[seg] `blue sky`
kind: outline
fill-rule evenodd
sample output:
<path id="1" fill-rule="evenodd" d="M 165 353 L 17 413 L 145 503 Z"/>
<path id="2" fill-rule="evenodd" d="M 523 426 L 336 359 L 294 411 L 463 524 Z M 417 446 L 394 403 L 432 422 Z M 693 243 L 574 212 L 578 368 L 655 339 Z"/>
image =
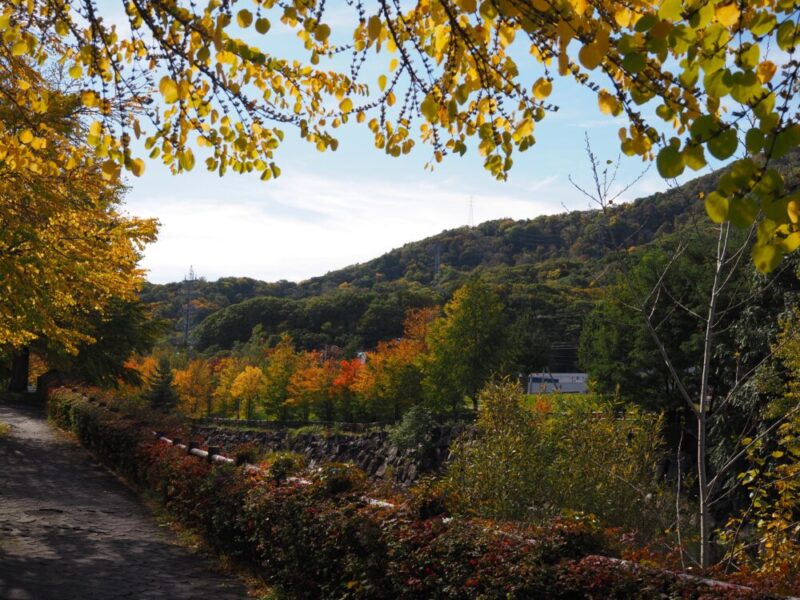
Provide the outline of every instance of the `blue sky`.
<path id="1" fill-rule="evenodd" d="M 550 100 L 561 108 L 536 125 L 536 146 L 514 157 L 515 165 L 507 182 L 497 182 L 483 169 L 482 160 L 473 148 L 463 157 L 450 157 L 431 172 L 423 168 L 431 158 L 431 148 L 419 144 L 411 155 L 393 159 L 375 148 L 368 128 L 352 124 L 337 130 L 341 144 L 336 152 L 319 153 L 290 129 L 276 159 L 284 174 L 276 180 L 262 182 L 256 177 L 231 173 L 222 178 L 203 171 L 202 150 L 198 150 L 197 168 L 189 175 L 171 176 L 161 164 L 149 160 L 144 177 L 131 179 L 126 209 L 133 215 L 157 217 L 161 223 L 160 240 L 147 249 L 143 263 L 152 282 L 179 281 L 193 264 L 196 274 L 212 280 L 222 276 L 248 276 L 266 280 L 300 280 L 377 256 L 403 244 L 468 224 L 472 199 L 475 224 L 497 218 L 527 219 L 542 215 L 589 208 L 588 201 L 568 183 L 568 176 L 588 185 L 590 181 L 583 137 L 587 132 L 600 159 L 616 159 L 619 153 L 617 131 L 625 122 L 599 113 L 595 94 L 565 79 L 556 79 Z M 300 53 L 295 40 L 273 21 L 273 32 L 257 41 L 280 49 L 282 54 Z M 623 198 L 629 200 L 667 188 L 654 167 Z M 624 158 L 618 179 L 622 185 L 636 178 L 646 166 L 637 158 Z M 372 82 L 391 57 L 383 54 L 365 64 L 364 81 Z M 537 78 L 541 70 L 527 53 L 517 58 L 528 81 Z M 347 23 L 347 15 L 336 10 L 328 16 L 334 29 Z"/>
<path id="2" fill-rule="evenodd" d="M 430 148 L 420 145 L 408 156 L 393 158 L 374 148 L 371 135 L 367 129 L 351 125 L 340 131 L 339 151 L 320 153 L 290 130 L 276 158 L 283 171 L 279 179 L 262 183 L 257 177 L 230 173 L 223 178 L 203 170 L 201 160 L 193 173 L 172 177 L 160 163 L 149 162 L 142 178 L 131 178 L 126 209 L 133 215 L 158 217 L 161 223 L 160 240 L 147 249 L 143 263 L 152 282 L 180 280 L 192 264 L 199 275 L 211 280 L 224 276 L 248 276 L 266 280 L 300 280 L 374 257 L 410 241 L 468 224 L 471 198 L 475 223 L 506 217 L 522 219 L 590 207 L 588 201 L 568 183 L 568 175 L 588 186 L 590 179 L 584 148 L 584 132 L 588 133 L 595 151 L 603 158 L 615 159 L 619 153 L 617 130 L 622 123 L 599 113 L 593 93 L 563 84 L 563 93 L 552 96 L 561 109 L 536 125 L 537 145 L 516 157 L 508 182 L 497 182 L 483 169 L 482 160 L 472 148 L 464 157 L 449 157 L 432 172 L 423 168 L 431 157 Z M 628 200 L 667 188 L 653 167 L 624 197 Z M 645 167 L 640 158 L 623 158 L 619 178 L 621 184 L 633 180 Z"/>

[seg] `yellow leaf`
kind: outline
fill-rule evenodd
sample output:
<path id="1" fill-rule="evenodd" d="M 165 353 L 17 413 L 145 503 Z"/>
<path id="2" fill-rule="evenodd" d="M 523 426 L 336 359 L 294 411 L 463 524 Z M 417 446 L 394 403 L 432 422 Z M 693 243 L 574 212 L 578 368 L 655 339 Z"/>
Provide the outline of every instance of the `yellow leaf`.
<path id="1" fill-rule="evenodd" d="M 386 75 L 383 74 L 379 76 L 378 81 L 379 87 L 382 92 L 385 88 L 387 83 L 387 79 Z"/>
<path id="2" fill-rule="evenodd" d="M 477 0 L 457 0 L 457 4 L 461 10 L 472 13 L 477 10 Z"/>
<path id="3" fill-rule="evenodd" d="M 83 69 L 79 64 L 75 64 L 69 69 L 68 73 L 71 78 L 76 79 L 80 78 L 83 74 Z"/>
<path id="4" fill-rule="evenodd" d="M 133 174 L 138 177 L 144 173 L 145 167 L 145 162 L 141 159 L 134 159 L 130 165 L 130 169 Z"/>
<path id="5" fill-rule="evenodd" d="M 98 106 L 97 95 L 92 91 L 83 91 L 81 94 L 81 100 L 83 105 L 90 108 Z"/>
<path id="6" fill-rule="evenodd" d="M 322 42 L 326 41 L 329 37 L 331 32 L 331 28 L 326 24 L 320 24 L 315 28 L 314 33 L 315 38 L 319 41 Z"/>
<path id="7" fill-rule="evenodd" d="M 163 76 L 159 84 L 159 89 L 166 103 L 170 104 L 175 103 L 178 99 L 178 85 L 173 79 L 167 76 Z"/>
<path id="8" fill-rule="evenodd" d="M 791 222 L 797 224 L 800 222 L 800 201 L 796 200 L 792 200 L 788 202 L 787 209 L 788 214 Z"/>
<path id="9" fill-rule="evenodd" d="M 350 113 L 353 109 L 353 103 L 350 98 L 346 98 L 342 100 L 339 106 L 340 110 L 344 113 Z"/>
<path id="10" fill-rule="evenodd" d="M 374 41 L 379 37 L 381 30 L 381 20 L 377 15 L 373 15 L 368 22 L 368 35 L 369 39 Z"/>
<path id="11" fill-rule="evenodd" d="M 103 127 L 101 121 L 94 121 L 90 126 L 89 131 L 91 135 L 96 136 L 101 135 Z"/>
<path id="12" fill-rule="evenodd" d="M 179 156 L 179 163 L 182 168 L 187 171 L 191 171 L 195 163 L 195 159 L 192 150 L 187 147 Z"/>
<path id="13" fill-rule="evenodd" d="M 633 14 L 631 10 L 625 7 L 622 7 L 614 13 L 614 17 L 617 24 L 621 27 L 625 28 L 629 26 L 632 20 Z"/>
<path id="14" fill-rule="evenodd" d="M 546 98 L 551 94 L 552 90 L 552 82 L 545 78 L 539 78 L 535 83 L 533 87 L 533 91 L 534 97 L 538 100 L 542 100 Z"/>
<path id="15" fill-rule="evenodd" d="M 420 109 L 423 116 L 430 122 L 435 122 L 438 114 L 439 104 L 433 96 L 429 94 L 425 98 L 421 104 Z"/>
<path id="16" fill-rule="evenodd" d="M 529 136 L 533 133 L 534 128 L 534 124 L 532 119 L 528 118 L 522 121 L 516 129 L 514 133 L 514 137 L 518 140 L 522 139 Z"/>
<path id="17" fill-rule="evenodd" d="M 13 45 L 12 50 L 12 56 L 22 56 L 28 52 L 28 47 L 26 41 L 19 41 Z"/>
<path id="18" fill-rule="evenodd" d="M 776 65 L 772 62 L 767 60 L 759 64 L 757 68 L 757 74 L 759 79 L 762 83 L 766 83 L 770 81 L 773 77 L 777 69 Z"/>
<path id="19" fill-rule="evenodd" d="M 715 191 L 709 194 L 705 199 L 705 207 L 708 215 L 711 220 L 716 223 L 722 223 L 728 219 L 729 205 L 730 204 L 729 199 Z"/>
<path id="20" fill-rule="evenodd" d="M 25 129 L 19 134 L 19 138 L 22 143 L 27 145 L 33 141 L 34 137 L 33 132 L 29 129 Z"/>
<path id="21" fill-rule="evenodd" d="M 605 90 L 601 90 L 598 94 L 598 105 L 602 113 L 616 116 L 621 110 L 620 103 L 616 97 Z"/>
<path id="22" fill-rule="evenodd" d="M 726 27 L 730 27 L 734 25 L 739 21 L 740 16 L 740 12 L 737 2 L 720 6 L 718 5 L 715 9 L 715 13 L 717 21 Z"/>
<path id="23" fill-rule="evenodd" d="M 103 163 L 102 167 L 102 171 L 106 178 L 110 178 L 115 177 L 118 172 L 119 167 L 113 160 L 108 160 Z"/>

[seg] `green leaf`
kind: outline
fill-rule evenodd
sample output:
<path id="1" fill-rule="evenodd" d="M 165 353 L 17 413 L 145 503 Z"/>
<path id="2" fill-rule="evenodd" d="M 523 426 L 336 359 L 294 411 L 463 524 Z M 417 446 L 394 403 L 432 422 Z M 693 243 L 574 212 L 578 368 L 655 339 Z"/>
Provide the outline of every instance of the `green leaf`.
<path id="1" fill-rule="evenodd" d="M 705 141 L 712 137 L 719 128 L 719 125 L 712 115 L 702 115 L 694 121 L 690 127 L 691 138 L 696 141 Z"/>
<path id="2" fill-rule="evenodd" d="M 772 153 L 772 158 L 780 158 L 786 155 L 792 149 L 800 144 L 800 125 L 795 124 L 782 131 L 776 135 Z"/>
<path id="3" fill-rule="evenodd" d="M 420 109 L 423 116 L 430 122 L 436 122 L 438 114 L 439 105 L 433 95 L 430 94 L 426 96 L 421 104 Z"/>
<path id="4" fill-rule="evenodd" d="M 736 227 L 742 229 L 750 227 L 753 223 L 758 215 L 759 205 L 758 201 L 751 195 L 743 197 L 734 197 L 729 201 L 728 220 Z"/>
<path id="5" fill-rule="evenodd" d="M 797 30 L 799 25 L 792 19 L 790 19 L 781 24 L 781 25 L 778 29 L 776 37 L 778 45 L 783 51 L 788 51 L 796 46 L 798 34 Z"/>
<path id="6" fill-rule="evenodd" d="M 709 151 L 714 157 L 720 160 L 724 160 L 733 155 L 736 150 L 738 143 L 737 131 L 731 127 L 710 138 L 707 144 Z"/>
<path id="7" fill-rule="evenodd" d="M 248 28 L 252 24 L 253 18 L 252 14 L 249 10 L 243 9 L 237 13 L 237 23 L 240 27 L 244 28 Z"/>
<path id="8" fill-rule="evenodd" d="M 759 128 L 752 128 L 747 133 L 745 139 L 745 144 L 747 152 L 751 154 L 756 154 L 762 150 L 764 143 L 765 134 Z"/>
<path id="9" fill-rule="evenodd" d="M 683 156 L 679 149 L 674 146 L 670 145 L 662 148 L 657 157 L 656 162 L 659 173 L 663 178 L 672 178 L 680 176 L 683 172 L 685 167 Z"/>
<path id="10" fill-rule="evenodd" d="M 623 60 L 623 66 L 629 73 L 637 73 L 643 70 L 646 66 L 646 57 L 641 53 L 637 52 L 633 52 L 626 55 Z"/>
<path id="11" fill-rule="evenodd" d="M 707 164 L 704 154 L 704 146 L 697 144 L 691 144 L 686 147 L 683 152 L 684 159 L 686 166 L 696 171 L 704 168 Z"/>
<path id="12" fill-rule="evenodd" d="M 265 34 L 269 31 L 271 26 L 270 22 L 267 18 L 263 18 L 263 17 L 256 20 L 255 27 L 256 31 L 260 34 Z"/>

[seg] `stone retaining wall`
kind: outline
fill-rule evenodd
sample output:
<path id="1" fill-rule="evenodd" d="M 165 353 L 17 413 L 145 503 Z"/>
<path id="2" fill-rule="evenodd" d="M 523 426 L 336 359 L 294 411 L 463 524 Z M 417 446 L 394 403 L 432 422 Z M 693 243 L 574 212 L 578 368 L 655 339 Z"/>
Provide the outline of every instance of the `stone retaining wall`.
<path id="1" fill-rule="evenodd" d="M 452 441 L 470 425 L 463 424 L 435 426 L 423 447 L 401 450 L 388 439 L 388 432 L 382 431 L 358 435 L 335 433 L 328 435 L 317 433 L 294 433 L 290 431 L 259 431 L 198 425 L 193 426 L 193 437 L 201 437 L 206 445 L 223 448 L 228 453 L 234 452 L 237 446 L 252 444 L 273 451 L 290 451 L 305 455 L 312 465 L 327 462 L 344 462 L 356 464 L 372 479 L 390 479 L 402 485 L 410 485 L 424 474 L 438 472 L 449 457 L 449 448 Z"/>

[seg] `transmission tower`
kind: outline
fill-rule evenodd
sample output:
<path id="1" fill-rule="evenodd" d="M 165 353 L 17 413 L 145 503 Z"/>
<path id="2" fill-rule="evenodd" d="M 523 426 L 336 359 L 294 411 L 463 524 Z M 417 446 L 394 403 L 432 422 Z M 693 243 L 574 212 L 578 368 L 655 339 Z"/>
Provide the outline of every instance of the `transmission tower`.
<path id="1" fill-rule="evenodd" d="M 192 266 L 191 265 L 188 275 L 184 278 L 185 294 L 184 321 L 184 338 L 183 342 L 184 348 L 188 353 L 190 349 L 189 340 L 189 334 L 194 283 L 196 280 L 196 276 Z"/>

